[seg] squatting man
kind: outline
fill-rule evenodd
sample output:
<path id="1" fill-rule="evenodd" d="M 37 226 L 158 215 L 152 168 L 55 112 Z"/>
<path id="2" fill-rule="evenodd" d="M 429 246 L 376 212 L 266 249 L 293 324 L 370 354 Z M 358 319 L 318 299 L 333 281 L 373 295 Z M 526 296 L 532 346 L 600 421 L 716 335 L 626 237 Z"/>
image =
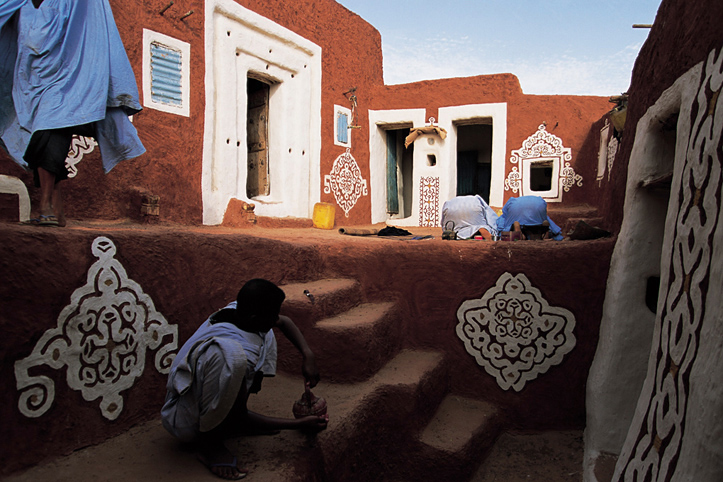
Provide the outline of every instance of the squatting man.
<path id="1" fill-rule="evenodd" d="M 179 440 L 193 445 L 199 459 L 218 477 L 235 481 L 246 476 L 248 471 L 240 467 L 237 459 L 224 444 L 225 439 L 255 431 L 276 431 L 284 429 L 319 431 L 326 428 L 329 416 L 310 416 L 294 419 L 268 417 L 248 410 L 247 401 L 250 394 L 260 392 L 262 377 L 276 375 L 277 345 L 272 328 L 278 328 L 303 355 L 302 372 L 308 386 L 314 387 L 320 379 L 314 356 L 301 332 L 291 319 L 279 313 L 286 294 L 272 282 L 261 279 L 253 279 L 245 284 L 238 293 L 237 299 L 209 317 L 181 348 L 172 365 L 168 380 L 166 400 L 161 412 L 164 427 Z"/>

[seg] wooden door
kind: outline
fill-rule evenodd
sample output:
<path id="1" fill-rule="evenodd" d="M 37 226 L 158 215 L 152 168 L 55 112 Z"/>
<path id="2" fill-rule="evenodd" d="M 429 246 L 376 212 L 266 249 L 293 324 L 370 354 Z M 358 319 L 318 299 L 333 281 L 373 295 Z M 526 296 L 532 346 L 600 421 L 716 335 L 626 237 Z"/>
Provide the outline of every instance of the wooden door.
<path id="1" fill-rule="evenodd" d="M 269 178 L 268 133 L 269 91 L 269 85 L 257 80 L 249 78 L 248 83 L 247 134 L 247 147 L 248 151 L 247 164 L 247 196 L 251 198 L 261 195 L 268 195 L 270 191 Z"/>

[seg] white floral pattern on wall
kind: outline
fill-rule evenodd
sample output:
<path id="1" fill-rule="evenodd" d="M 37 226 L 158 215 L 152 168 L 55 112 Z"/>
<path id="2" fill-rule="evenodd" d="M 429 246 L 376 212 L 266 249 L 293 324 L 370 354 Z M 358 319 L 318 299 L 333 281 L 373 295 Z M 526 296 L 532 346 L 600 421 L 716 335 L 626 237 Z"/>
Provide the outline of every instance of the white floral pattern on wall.
<path id="1" fill-rule="evenodd" d="M 93 151 L 97 145 L 97 142 L 91 137 L 87 137 L 75 135 L 72 138 L 70 149 L 65 161 L 65 165 L 68 170 L 68 177 L 73 178 L 78 174 L 77 165 L 83 159 L 84 155 Z"/>
<path id="2" fill-rule="evenodd" d="M 440 181 L 439 177 L 422 177 L 420 180 L 420 213 L 419 226 L 428 227 L 437 227 L 440 225 L 439 212 L 439 201 Z"/>
<path id="3" fill-rule="evenodd" d="M 612 137 L 608 145 L 607 154 L 607 163 L 608 177 L 608 181 L 610 181 L 611 174 L 616 155 L 619 146 L 619 142 L 616 137 Z"/>
<path id="4" fill-rule="evenodd" d="M 510 190 L 516 194 L 520 191 L 522 187 L 521 176 L 516 166 L 511 169 L 505 182 L 505 190 Z"/>
<path id="5" fill-rule="evenodd" d="M 564 147 L 562 139 L 547 131 L 545 122 L 539 126 L 537 131 L 526 139 L 520 148 L 511 152 L 510 163 L 513 165 L 505 181 L 505 190 L 517 194 L 519 190 L 522 196 L 537 195 L 549 202 L 562 202 L 563 191 L 568 192 L 574 186 L 582 187 L 583 177 L 575 172 L 571 164 L 572 158 L 571 149 Z M 550 171 L 551 182 L 549 186 L 541 187 L 532 185 L 532 169 L 536 166 L 546 166 Z"/>
<path id="6" fill-rule="evenodd" d="M 129 279 L 122 265 L 115 259 L 116 245 L 107 237 L 97 237 L 92 244 L 92 254 L 99 259 L 89 269 L 86 284 L 75 290 L 71 297 L 71 303 L 62 310 L 56 327 L 45 332 L 29 356 L 15 362 L 15 375 L 20 396 L 18 406 L 23 415 L 33 418 L 43 415 L 51 406 L 55 397 L 54 381 L 46 376 L 34 376 L 29 373 L 34 367 L 45 365 L 57 370 L 67 366 L 66 381 L 71 388 L 81 392 L 86 402 L 101 398 L 100 407 L 103 417 L 114 421 L 123 409 L 124 400 L 120 393 L 131 388 L 144 371 L 147 350 L 155 351 L 155 369 L 162 374 L 168 373 L 178 344 L 178 330 L 176 325 L 170 325 L 161 314 L 157 312 L 151 299 L 136 282 Z"/>
<path id="7" fill-rule="evenodd" d="M 550 306 L 539 290 L 531 285 L 529 279 L 523 274 L 513 275 L 505 272 L 498 280 L 495 286 L 491 288 L 480 298 L 463 302 L 457 313 L 458 323 L 455 331 L 464 344 L 466 350 L 488 374 L 493 376 L 502 389 L 520 391 L 530 381 L 547 372 L 550 367 L 561 364 L 564 356 L 574 348 L 576 341 L 573 331 L 575 324 L 574 314 L 563 308 Z"/>
<path id="8" fill-rule="evenodd" d="M 339 156 L 334 162 L 331 173 L 325 176 L 324 181 L 324 193 L 328 194 L 333 193 L 337 203 L 344 211 L 346 217 L 348 217 L 350 211 L 362 196 L 368 196 L 367 181 L 362 178 L 361 171 L 355 159 L 351 154 L 348 148 L 345 153 Z"/>

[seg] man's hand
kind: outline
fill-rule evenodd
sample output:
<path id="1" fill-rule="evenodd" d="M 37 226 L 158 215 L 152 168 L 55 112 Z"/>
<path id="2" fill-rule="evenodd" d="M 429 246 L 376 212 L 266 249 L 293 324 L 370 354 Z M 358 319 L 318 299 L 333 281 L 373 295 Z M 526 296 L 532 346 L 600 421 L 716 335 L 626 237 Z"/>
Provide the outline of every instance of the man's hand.
<path id="1" fill-rule="evenodd" d="M 309 385 L 311 389 L 316 386 L 320 380 L 320 375 L 316 365 L 315 358 L 312 352 L 311 356 L 306 356 L 303 361 L 302 368 L 302 373 L 306 381 Z"/>
<path id="2" fill-rule="evenodd" d="M 284 315 L 280 315 L 276 325 L 282 332 L 287 337 L 303 356 L 302 373 L 306 381 L 313 387 L 317 385 L 320 379 L 320 375 L 316 365 L 315 357 L 298 328 L 290 318 Z"/>
<path id="3" fill-rule="evenodd" d="M 299 430 L 314 432 L 322 431 L 327 428 L 329 418 L 328 414 L 323 416 L 309 416 L 298 419 Z"/>

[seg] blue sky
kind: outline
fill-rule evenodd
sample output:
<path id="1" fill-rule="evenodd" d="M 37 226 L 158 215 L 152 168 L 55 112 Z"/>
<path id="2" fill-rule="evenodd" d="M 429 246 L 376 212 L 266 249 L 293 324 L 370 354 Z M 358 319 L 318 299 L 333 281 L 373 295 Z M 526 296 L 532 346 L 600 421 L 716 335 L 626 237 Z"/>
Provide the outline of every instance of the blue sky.
<path id="1" fill-rule="evenodd" d="M 632 24 L 653 24 L 660 0 L 483 0 L 336 0 L 342 5 L 361 16 L 382 34 L 385 84 L 395 84 L 434 79 L 500 73 L 513 73 L 519 78 L 523 91 L 528 94 L 617 95 L 627 90 L 635 59 L 650 30 L 633 28 Z"/>

